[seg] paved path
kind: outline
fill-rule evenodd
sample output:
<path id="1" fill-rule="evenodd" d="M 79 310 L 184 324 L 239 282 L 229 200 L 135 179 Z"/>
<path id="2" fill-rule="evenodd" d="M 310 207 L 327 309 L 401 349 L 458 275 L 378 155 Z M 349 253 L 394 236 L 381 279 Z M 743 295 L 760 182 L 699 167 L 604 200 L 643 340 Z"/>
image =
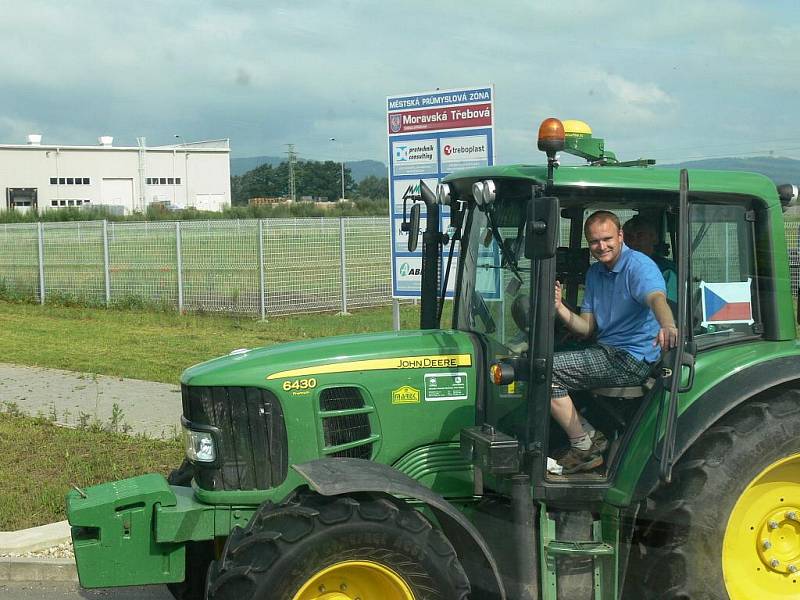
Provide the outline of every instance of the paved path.
<path id="1" fill-rule="evenodd" d="M 40 414 L 62 424 L 77 425 L 82 417 L 90 422 L 96 421 L 105 426 L 110 424 L 114 417 L 114 404 L 123 412 L 117 419 L 118 426 L 124 424 L 130 427 L 130 433 L 140 433 L 153 437 L 171 437 L 180 432 L 181 401 L 180 386 L 100 375 L 78 373 L 48 368 L 23 366 L 0 363 L 0 410 L 7 410 L 10 404 L 31 415 Z"/>

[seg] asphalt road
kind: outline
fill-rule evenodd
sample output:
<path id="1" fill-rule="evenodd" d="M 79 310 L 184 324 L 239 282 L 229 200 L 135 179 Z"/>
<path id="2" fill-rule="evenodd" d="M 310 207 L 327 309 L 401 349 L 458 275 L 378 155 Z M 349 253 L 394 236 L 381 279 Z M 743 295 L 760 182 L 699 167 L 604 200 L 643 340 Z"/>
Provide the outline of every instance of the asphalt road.
<path id="1" fill-rule="evenodd" d="M 75 583 L 59 583 L 5 582 L 0 584 L 0 597 L 4 600 L 152 600 L 174 600 L 172 596 L 164 586 L 150 586 L 130 588 L 110 588 L 91 590 L 83 590 Z"/>

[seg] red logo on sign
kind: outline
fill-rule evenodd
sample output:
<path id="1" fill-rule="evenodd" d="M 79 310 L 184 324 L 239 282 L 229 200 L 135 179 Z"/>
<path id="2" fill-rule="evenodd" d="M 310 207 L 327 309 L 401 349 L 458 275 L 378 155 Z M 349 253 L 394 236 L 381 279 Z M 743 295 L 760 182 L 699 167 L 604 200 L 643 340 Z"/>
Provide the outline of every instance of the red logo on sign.
<path id="1" fill-rule="evenodd" d="M 446 129 L 456 129 L 469 127 L 492 126 L 492 109 L 490 103 L 469 105 L 393 113 L 389 117 L 389 131 L 394 134 L 407 132 Z"/>
<path id="2" fill-rule="evenodd" d="M 452 148 L 449 144 L 444 146 L 444 154 L 448 156 L 452 153 Z"/>

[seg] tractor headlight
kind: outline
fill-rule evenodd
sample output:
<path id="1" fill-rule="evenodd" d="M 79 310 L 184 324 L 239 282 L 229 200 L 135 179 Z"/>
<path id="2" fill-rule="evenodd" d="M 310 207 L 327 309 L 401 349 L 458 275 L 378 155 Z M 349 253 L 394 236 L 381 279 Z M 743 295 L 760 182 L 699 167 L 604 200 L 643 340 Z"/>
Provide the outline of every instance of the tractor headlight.
<path id="1" fill-rule="evenodd" d="M 487 206 L 493 204 L 496 198 L 496 183 L 492 180 L 477 181 L 473 184 L 472 191 L 475 202 L 478 206 Z"/>
<path id="2" fill-rule="evenodd" d="M 496 186 L 494 180 L 486 180 L 483 185 L 482 191 L 483 195 L 483 202 L 486 206 L 495 202 L 496 196 Z"/>
<path id="3" fill-rule="evenodd" d="M 190 461 L 210 463 L 216 461 L 216 450 L 212 433 L 207 431 L 199 431 L 188 429 L 184 429 L 184 443 L 186 456 Z"/>
<path id="4" fill-rule="evenodd" d="M 439 204 L 446 205 L 451 205 L 452 199 L 452 189 L 449 183 L 440 183 L 437 187 L 437 200 Z"/>
<path id="5" fill-rule="evenodd" d="M 484 201 L 484 181 L 478 181 L 473 184 L 472 189 L 472 194 L 475 202 L 477 206 L 481 206 Z"/>

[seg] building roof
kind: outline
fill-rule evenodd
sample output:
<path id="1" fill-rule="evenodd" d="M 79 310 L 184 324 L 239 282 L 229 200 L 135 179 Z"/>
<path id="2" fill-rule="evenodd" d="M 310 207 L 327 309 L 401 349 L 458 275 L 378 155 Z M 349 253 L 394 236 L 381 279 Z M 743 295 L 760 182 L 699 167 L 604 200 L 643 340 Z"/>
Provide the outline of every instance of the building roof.
<path id="1" fill-rule="evenodd" d="M 25 150 L 57 150 L 61 151 L 68 150 L 93 151 L 140 151 L 138 146 L 89 145 L 47 144 L 42 143 L 36 144 L 29 144 L 0 144 L 0 150 L 6 149 Z M 230 152 L 230 146 L 229 139 L 225 139 L 190 142 L 180 144 L 152 146 L 145 146 L 146 151 L 177 152 Z"/>

